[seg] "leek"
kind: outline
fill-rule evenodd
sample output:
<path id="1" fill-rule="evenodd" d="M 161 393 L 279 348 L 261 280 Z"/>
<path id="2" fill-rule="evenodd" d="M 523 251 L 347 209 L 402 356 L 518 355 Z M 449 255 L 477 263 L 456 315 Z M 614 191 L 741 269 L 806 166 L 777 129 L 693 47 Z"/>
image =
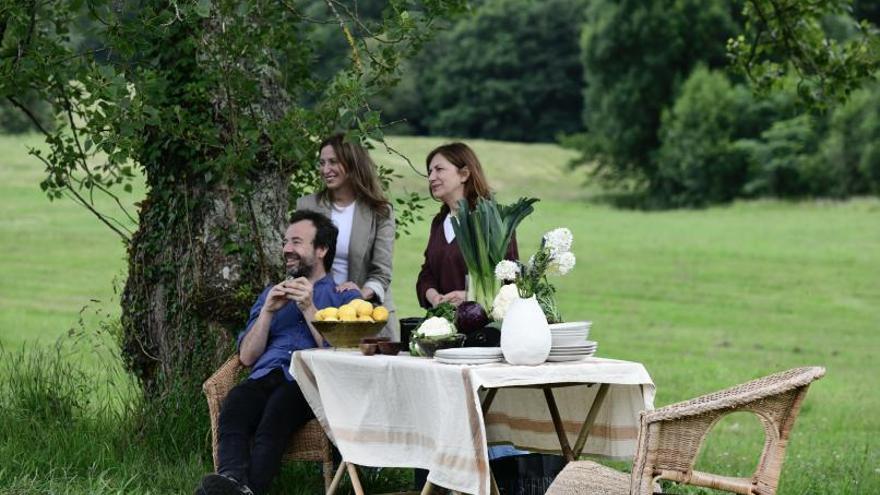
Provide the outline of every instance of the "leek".
<path id="1" fill-rule="evenodd" d="M 495 266 L 504 259 L 516 228 L 523 219 L 533 212 L 533 204 L 539 200 L 535 198 L 521 198 L 511 205 L 499 205 L 492 199 L 480 198 L 472 211 L 465 199 L 459 200 L 458 209 L 452 220 L 452 225 L 469 274 L 469 297 L 479 303 L 489 313 L 499 285 L 494 274 Z"/>

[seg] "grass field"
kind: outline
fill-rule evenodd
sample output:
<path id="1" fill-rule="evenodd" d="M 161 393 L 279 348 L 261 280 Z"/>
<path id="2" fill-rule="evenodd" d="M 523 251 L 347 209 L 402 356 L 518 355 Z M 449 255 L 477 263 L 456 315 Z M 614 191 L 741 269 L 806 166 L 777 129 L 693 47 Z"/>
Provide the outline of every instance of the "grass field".
<path id="1" fill-rule="evenodd" d="M 702 210 L 647 212 L 616 210 L 591 200 L 598 189 L 584 185 L 584 172 L 570 173 L 564 165 L 573 155 L 555 146 L 473 141 L 502 200 L 529 194 L 543 199 L 519 230 L 520 252 L 526 257 L 547 229 L 566 225 L 573 230 L 578 263 L 572 275 L 558 279 L 561 309 L 567 319 L 591 319 L 600 355 L 643 362 L 657 385 L 657 407 L 788 367 L 817 364 L 828 368 L 828 375 L 811 388 L 789 448 L 779 493 L 880 493 L 879 397 L 880 307 L 880 200 L 798 202 L 756 201 Z M 67 199 L 50 203 L 38 188 L 42 167 L 22 151 L 25 144 L 39 145 L 37 139 L 0 137 L 0 345 L 12 356 L 23 347 L 46 348 L 75 328 L 89 337 L 118 314 L 113 289 L 124 276 L 124 248 L 113 233 Z M 154 460 L 138 439 L 121 440 L 113 428 L 123 416 L 104 411 L 99 419 L 74 426 L 0 421 L 0 493 L 190 493 L 200 473 L 209 466 L 207 451 Z M 759 424 L 751 417 L 735 414 L 720 424 L 698 468 L 742 475 L 754 466 L 760 446 Z M 427 233 L 424 223 L 396 244 L 394 292 L 401 315 L 420 315 L 413 292 Z M 80 370 L 92 376 L 115 375 L 111 339 L 101 336 L 63 348 L 73 374 Z M 396 138 L 391 145 L 411 157 L 418 171 L 428 150 L 443 141 L 425 138 Z M 425 183 L 399 159 L 373 154 L 403 174 L 394 187 L 421 191 Z M 42 443 L 37 433 L 2 429 L 25 424 L 52 432 Z M 93 405 L 114 392 L 111 386 L 85 392 L 94 395 Z M 305 470 L 285 473 L 287 483 L 304 476 Z M 141 190 L 126 199 L 136 202 Z"/>

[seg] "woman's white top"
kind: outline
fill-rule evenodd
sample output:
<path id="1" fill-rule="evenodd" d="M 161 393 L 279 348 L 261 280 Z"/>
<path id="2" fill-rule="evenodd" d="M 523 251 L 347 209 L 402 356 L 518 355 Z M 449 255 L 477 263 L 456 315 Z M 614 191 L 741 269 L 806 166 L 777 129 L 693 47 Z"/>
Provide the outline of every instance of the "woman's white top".
<path id="1" fill-rule="evenodd" d="M 331 216 L 331 220 L 338 229 L 338 233 L 335 256 L 332 267 L 332 274 L 334 281 L 338 284 L 348 281 L 349 248 L 356 202 L 352 202 L 351 204 L 345 207 L 340 207 L 335 204 L 332 205 Z"/>
<path id="2" fill-rule="evenodd" d="M 444 235 L 447 243 L 451 243 L 455 238 L 455 233 L 452 224 L 452 215 L 448 214 L 443 223 Z"/>

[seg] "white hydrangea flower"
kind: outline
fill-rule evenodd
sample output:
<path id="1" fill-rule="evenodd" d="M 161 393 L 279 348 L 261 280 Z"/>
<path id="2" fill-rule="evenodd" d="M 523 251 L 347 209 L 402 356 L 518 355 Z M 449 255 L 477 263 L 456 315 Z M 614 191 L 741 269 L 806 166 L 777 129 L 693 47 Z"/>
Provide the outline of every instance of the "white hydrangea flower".
<path id="1" fill-rule="evenodd" d="M 493 302 L 492 316 L 495 321 L 499 321 L 503 320 L 505 314 L 511 302 L 519 297 L 518 289 L 515 283 L 501 286 Z"/>
<path id="2" fill-rule="evenodd" d="M 569 252 L 573 241 L 573 236 L 571 232 L 568 228 L 562 227 L 549 231 L 543 237 L 546 248 L 547 246 L 553 254 Z"/>
<path id="3" fill-rule="evenodd" d="M 515 280 L 520 271 L 519 266 L 516 262 L 509 260 L 502 260 L 495 266 L 495 278 L 501 281 L 510 281 Z"/>
<path id="4" fill-rule="evenodd" d="M 425 337 L 434 337 L 443 336 L 456 333 L 455 327 L 447 320 L 441 317 L 431 317 L 423 322 L 415 333 Z"/>
<path id="5" fill-rule="evenodd" d="M 576 259 L 574 254 L 570 252 L 563 252 L 553 257 L 547 269 L 547 273 L 551 275 L 564 275 L 570 272 L 574 267 L 576 263 Z"/>

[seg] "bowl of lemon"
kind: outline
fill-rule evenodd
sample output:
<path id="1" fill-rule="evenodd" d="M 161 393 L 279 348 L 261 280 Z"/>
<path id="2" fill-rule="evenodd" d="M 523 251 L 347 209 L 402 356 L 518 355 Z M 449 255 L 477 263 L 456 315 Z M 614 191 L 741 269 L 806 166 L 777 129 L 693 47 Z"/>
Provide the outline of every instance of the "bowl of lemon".
<path id="1" fill-rule="evenodd" d="M 327 307 L 316 312 L 312 325 L 323 335 L 332 346 L 346 348 L 357 348 L 362 338 L 376 336 L 387 323 L 389 313 L 386 307 L 380 306 L 373 306 L 370 302 L 360 299 L 355 299 L 350 302 L 339 307 Z"/>

